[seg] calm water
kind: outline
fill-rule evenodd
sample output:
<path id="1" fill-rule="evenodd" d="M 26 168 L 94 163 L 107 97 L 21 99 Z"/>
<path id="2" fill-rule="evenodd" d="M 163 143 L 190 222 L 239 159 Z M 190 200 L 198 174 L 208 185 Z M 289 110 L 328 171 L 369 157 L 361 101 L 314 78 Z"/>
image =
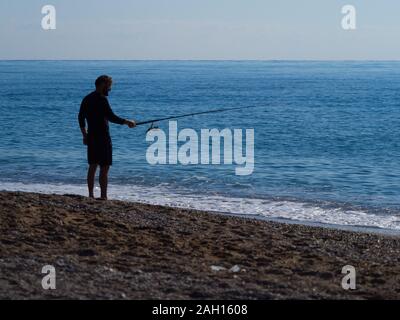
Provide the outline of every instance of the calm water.
<path id="1" fill-rule="evenodd" d="M 137 61 L 33 62 L 4 62 L 0 63 L 0 189 L 85 193 L 86 151 L 82 143 L 77 121 L 77 114 L 82 97 L 92 91 L 94 79 L 101 74 L 110 74 L 115 81 L 109 100 L 115 112 L 123 117 L 143 120 L 177 114 L 223 108 L 257 105 L 256 109 L 187 118 L 178 120 L 179 130 L 188 127 L 198 130 L 202 128 L 255 128 L 255 170 L 251 176 L 235 176 L 234 166 L 174 165 L 150 166 L 144 156 L 149 143 L 145 141 L 146 126 L 133 129 L 112 125 L 111 130 L 114 148 L 114 165 L 111 170 L 110 193 L 113 198 L 118 198 L 244 214 L 256 214 L 267 217 L 345 225 L 356 225 L 400 230 L 400 138 L 400 63 L 394 62 L 144 62 Z M 160 128 L 167 128 L 167 123 L 161 123 Z"/>

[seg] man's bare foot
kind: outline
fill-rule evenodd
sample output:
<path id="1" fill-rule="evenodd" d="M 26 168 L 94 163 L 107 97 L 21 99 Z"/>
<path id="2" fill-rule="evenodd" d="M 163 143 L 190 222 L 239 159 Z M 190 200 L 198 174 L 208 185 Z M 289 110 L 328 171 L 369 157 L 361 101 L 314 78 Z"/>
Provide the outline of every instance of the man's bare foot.
<path id="1" fill-rule="evenodd" d="M 97 198 L 97 200 L 105 201 L 108 200 L 107 197 L 101 197 Z"/>

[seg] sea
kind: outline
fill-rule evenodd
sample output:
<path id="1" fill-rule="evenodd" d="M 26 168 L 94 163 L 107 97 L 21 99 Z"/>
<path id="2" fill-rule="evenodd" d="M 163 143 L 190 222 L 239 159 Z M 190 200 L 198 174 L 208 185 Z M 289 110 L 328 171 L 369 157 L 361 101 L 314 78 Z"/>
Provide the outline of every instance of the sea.
<path id="1" fill-rule="evenodd" d="M 113 87 L 108 99 L 115 113 L 122 117 L 139 121 L 224 108 L 240 108 L 216 114 L 206 114 L 176 119 L 178 130 L 190 128 L 200 133 L 200 129 L 254 129 L 254 171 L 248 175 L 235 175 L 236 164 L 150 164 L 145 156 L 150 144 L 146 139 L 148 126 L 129 127 L 110 124 L 114 155 L 109 181 L 109 198 L 195 209 L 264 219 L 336 227 L 400 232 L 400 62 L 392 61 L 0 61 L 0 189 L 63 194 L 86 194 L 86 148 L 82 143 L 77 117 L 82 98 L 94 89 L 94 81 L 99 75 L 107 74 L 113 77 Z M 169 121 L 156 123 L 163 130 L 168 131 Z"/>

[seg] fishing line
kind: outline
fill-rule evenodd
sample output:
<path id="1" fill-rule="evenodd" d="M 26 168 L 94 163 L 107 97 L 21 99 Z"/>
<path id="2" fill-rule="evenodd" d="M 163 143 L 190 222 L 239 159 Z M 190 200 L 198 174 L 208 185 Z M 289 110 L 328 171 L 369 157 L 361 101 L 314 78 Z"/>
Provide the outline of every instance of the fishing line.
<path id="1" fill-rule="evenodd" d="M 136 121 L 136 126 L 143 125 L 151 123 L 151 124 L 150 128 L 146 131 L 154 130 L 152 129 L 157 129 L 157 127 L 154 127 L 154 123 L 162 121 L 181 118 L 193 116 L 198 115 L 213 113 L 216 113 L 229 111 L 243 109 L 254 108 L 258 106 L 246 106 L 244 107 L 239 107 L 220 109 L 210 110 L 206 111 L 187 114 L 178 115 L 176 116 L 172 116 L 156 119 L 137 122 Z"/>

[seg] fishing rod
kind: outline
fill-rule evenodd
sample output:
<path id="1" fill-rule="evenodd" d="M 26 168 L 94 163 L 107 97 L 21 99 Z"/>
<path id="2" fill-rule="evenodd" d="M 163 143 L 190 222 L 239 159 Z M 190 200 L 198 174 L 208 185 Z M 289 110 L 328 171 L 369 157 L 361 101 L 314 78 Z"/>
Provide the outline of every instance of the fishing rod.
<path id="1" fill-rule="evenodd" d="M 139 122 L 136 122 L 136 126 L 141 125 L 143 125 L 151 123 L 151 124 L 150 128 L 146 131 L 149 131 L 153 129 L 157 129 L 157 127 L 154 127 L 154 123 L 162 121 L 180 118 L 198 115 L 205 114 L 222 112 L 235 110 L 242 109 L 254 108 L 258 106 L 246 106 L 244 107 L 238 107 L 221 109 L 211 110 L 200 112 L 193 113 L 167 117 L 163 118 L 156 119 L 143 121 Z"/>

